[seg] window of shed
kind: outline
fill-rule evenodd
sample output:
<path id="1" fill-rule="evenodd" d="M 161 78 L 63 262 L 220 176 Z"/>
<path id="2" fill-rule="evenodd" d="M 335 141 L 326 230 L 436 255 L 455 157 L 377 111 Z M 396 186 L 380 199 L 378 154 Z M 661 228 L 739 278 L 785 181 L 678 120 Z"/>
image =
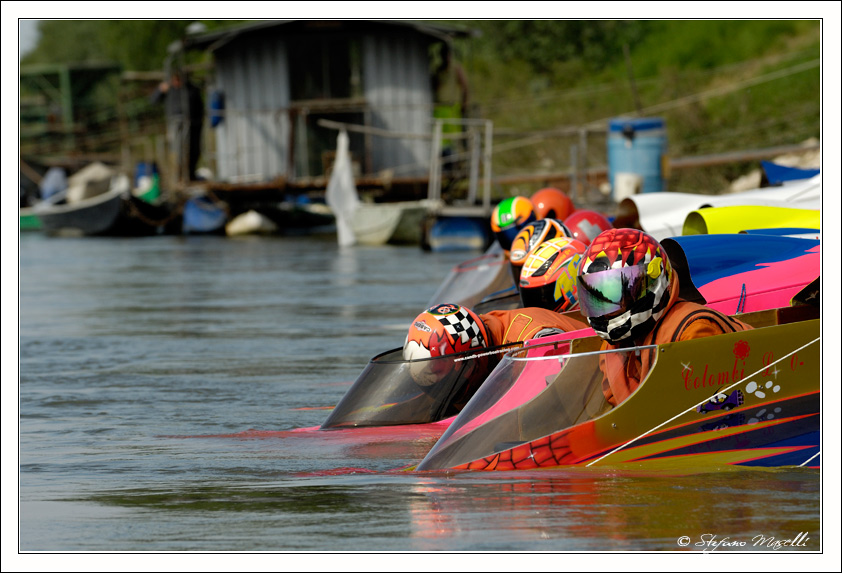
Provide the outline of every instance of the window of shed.
<path id="1" fill-rule="evenodd" d="M 347 38 L 322 38 L 300 38 L 292 40 L 289 45 L 291 97 L 296 100 L 340 99 L 362 96 L 361 67 L 361 50 L 358 42 Z"/>

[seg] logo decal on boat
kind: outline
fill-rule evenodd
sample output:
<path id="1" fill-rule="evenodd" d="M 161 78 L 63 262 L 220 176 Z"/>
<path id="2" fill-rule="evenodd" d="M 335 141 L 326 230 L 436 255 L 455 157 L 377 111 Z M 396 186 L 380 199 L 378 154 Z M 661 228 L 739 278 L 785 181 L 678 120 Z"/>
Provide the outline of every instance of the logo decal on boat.
<path id="1" fill-rule="evenodd" d="M 742 393 L 740 390 L 736 390 L 728 395 L 721 393 L 716 394 L 707 402 L 696 407 L 696 411 L 699 413 L 706 413 L 711 411 L 720 410 L 727 411 L 743 404 L 744 398 Z"/>
<path id="2" fill-rule="evenodd" d="M 744 340 L 739 340 L 735 345 L 733 351 L 735 356 L 734 365 L 730 372 L 725 370 L 719 371 L 710 371 L 710 364 L 705 364 L 701 377 L 695 376 L 693 366 L 689 364 L 682 364 L 683 368 L 682 375 L 685 385 L 685 389 L 689 391 L 695 389 L 718 386 L 725 386 L 743 379 L 745 375 L 745 362 L 750 353 L 750 345 Z"/>
<path id="3" fill-rule="evenodd" d="M 766 392 L 769 391 L 775 393 L 779 392 L 781 388 L 780 385 L 776 385 L 771 381 L 769 381 L 764 384 L 758 384 L 751 380 L 746 387 L 746 391 L 750 394 L 752 394 L 758 398 L 763 399 L 766 397 Z"/>
<path id="4" fill-rule="evenodd" d="M 736 358 L 744 362 L 748 357 L 750 352 L 750 348 L 748 343 L 744 340 L 739 340 L 734 346 L 733 352 Z"/>

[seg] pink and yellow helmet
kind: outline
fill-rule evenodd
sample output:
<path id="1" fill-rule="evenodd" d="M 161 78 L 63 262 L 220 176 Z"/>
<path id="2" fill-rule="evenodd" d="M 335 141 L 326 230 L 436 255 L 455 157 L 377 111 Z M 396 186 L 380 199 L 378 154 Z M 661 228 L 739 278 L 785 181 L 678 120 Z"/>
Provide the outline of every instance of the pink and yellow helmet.
<path id="1" fill-rule="evenodd" d="M 577 273 L 580 260 L 586 249 L 584 244 L 570 237 L 557 237 L 544 242 L 528 255 L 523 266 L 519 283 L 521 299 L 524 307 L 540 307 L 559 312 L 563 312 L 577 308 Z"/>

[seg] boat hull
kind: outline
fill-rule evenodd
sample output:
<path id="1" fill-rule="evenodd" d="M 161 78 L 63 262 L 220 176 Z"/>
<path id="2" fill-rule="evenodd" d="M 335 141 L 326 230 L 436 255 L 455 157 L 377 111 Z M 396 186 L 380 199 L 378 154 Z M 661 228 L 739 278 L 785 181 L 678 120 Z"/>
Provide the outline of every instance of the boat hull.
<path id="1" fill-rule="evenodd" d="M 354 211 L 351 225 L 356 243 L 363 245 L 382 245 L 387 243 L 402 244 L 417 244 L 421 243 L 422 224 L 430 208 L 426 201 L 408 201 L 406 202 L 380 203 L 358 203 Z"/>
<path id="2" fill-rule="evenodd" d="M 547 390 L 514 408 L 495 415 L 488 407 L 478 414 L 470 411 L 475 400 L 482 402 L 493 389 L 484 385 L 420 465 L 418 469 L 517 470 L 562 466 L 630 464 L 691 470 L 702 465 L 793 466 L 818 467 L 820 442 L 820 319 L 813 319 L 783 324 L 773 324 L 747 331 L 657 346 L 655 365 L 635 393 L 615 408 L 606 403 L 601 392 L 601 376 L 594 356 L 581 355 L 582 363 L 573 368 L 576 356 L 554 378 L 548 377 Z M 757 321 L 778 320 L 777 310 L 756 314 Z"/>
<path id="3" fill-rule="evenodd" d="M 175 227 L 173 214 L 166 207 L 149 204 L 132 196 L 122 188 L 116 188 L 97 196 L 74 203 L 45 206 L 36 210 L 44 232 L 51 235 L 96 236 L 145 236 L 168 233 Z"/>
<path id="4" fill-rule="evenodd" d="M 35 210 L 31 207 L 22 207 L 19 211 L 19 229 L 21 232 L 30 231 L 38 231 L 42 230 L 42 224 Z"/>

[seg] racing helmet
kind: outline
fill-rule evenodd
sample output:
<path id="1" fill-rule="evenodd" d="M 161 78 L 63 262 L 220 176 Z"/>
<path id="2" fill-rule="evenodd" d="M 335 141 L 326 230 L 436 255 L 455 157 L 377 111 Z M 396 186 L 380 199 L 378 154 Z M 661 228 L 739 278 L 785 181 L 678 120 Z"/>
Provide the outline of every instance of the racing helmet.
<path id="1" fill-rule="evenodd" d="M 518 233 L 512 243 L 509 258 L 515 283 L 518 284 L 523 265 L 528 255 L 538 246 L 550 239 L 558 237 L 573 237 L 572 232 L 562 223 L 556 219 L 546 218 L 535 221 L 524 226 Z"/>
<path id="2" fill-rule="evenodd" d="M 516 196 L 505 199 L 494 208 L 491 217 L 491 228 L 504 251 L 509 251 L 513 241 L 519 231 L 527 224 L 536 220 L 534 208 L 530 200 L 522 196 Z"/>
<path id="3" fill-rule="evenodd" d="M 530 199 L 533 203 L 537 219 L 550 218 L 554 218 L 562 221 L 575 211 L 574 205 L 571 199 L 562 191 L 556 188 L 548 187 L 539 190 L 532 195 Z"/>
<path id="4" fill-rule="evenodd" d="M 479 316 L 471 310 L 458 304 L 447 303 L 432 306 L 420 314 L 413 320 L 403 347 L 403 358 L 410 362 L 411 375 L 420 385 L 433 384 L 445 374 L 437 369 L 450 367 L 448 363 L 428 360 L 429 359 L 492 346 L 487 328 Z"/>
<path id="5" fill-rule="evenodd" d="M 603 215 L 595 211 L 589 210 L 577 210 L 564 220 L 564 224 L 571 232 L 573 237 L 588 246 L 592 241 L 600 232 L 613 228 L 612 223 Z"/>
<path id="6" fill-rule="evenodd" d="M 478 315 L 471 310 L 459 304 L 436 304 L 415 317 L 411 325 L 403 349 L 404 360 L 415 360 L 441 356 L 489 346 L 488 333 L 486 326 Z"/>
<path id="7" fill-rule="evenodd" d="M 577 292 L 581 311 L 597 334 L 611 343 L 638 339 L 646 335 L 655 325 L 668 308 L 673 280 L 673 271 L 665 250 L 655 238 L 640 230 L 624 228 L 604 231 L 597 236 L 588 247 L 580 263 L 577 284 Z"/>
<path id="8" fill-rule="evenodd" d="M 527 256 L 522 269 L 519 284 L 521 300 L 524 307 L 539 307 L 559 312 L 563 312 L 577 308 L 577 287 L 576 283 L 579 264 L 586 249 L 585 245 L 578 240 L 568 237 L 556 237 L 541 244 Z"/>

